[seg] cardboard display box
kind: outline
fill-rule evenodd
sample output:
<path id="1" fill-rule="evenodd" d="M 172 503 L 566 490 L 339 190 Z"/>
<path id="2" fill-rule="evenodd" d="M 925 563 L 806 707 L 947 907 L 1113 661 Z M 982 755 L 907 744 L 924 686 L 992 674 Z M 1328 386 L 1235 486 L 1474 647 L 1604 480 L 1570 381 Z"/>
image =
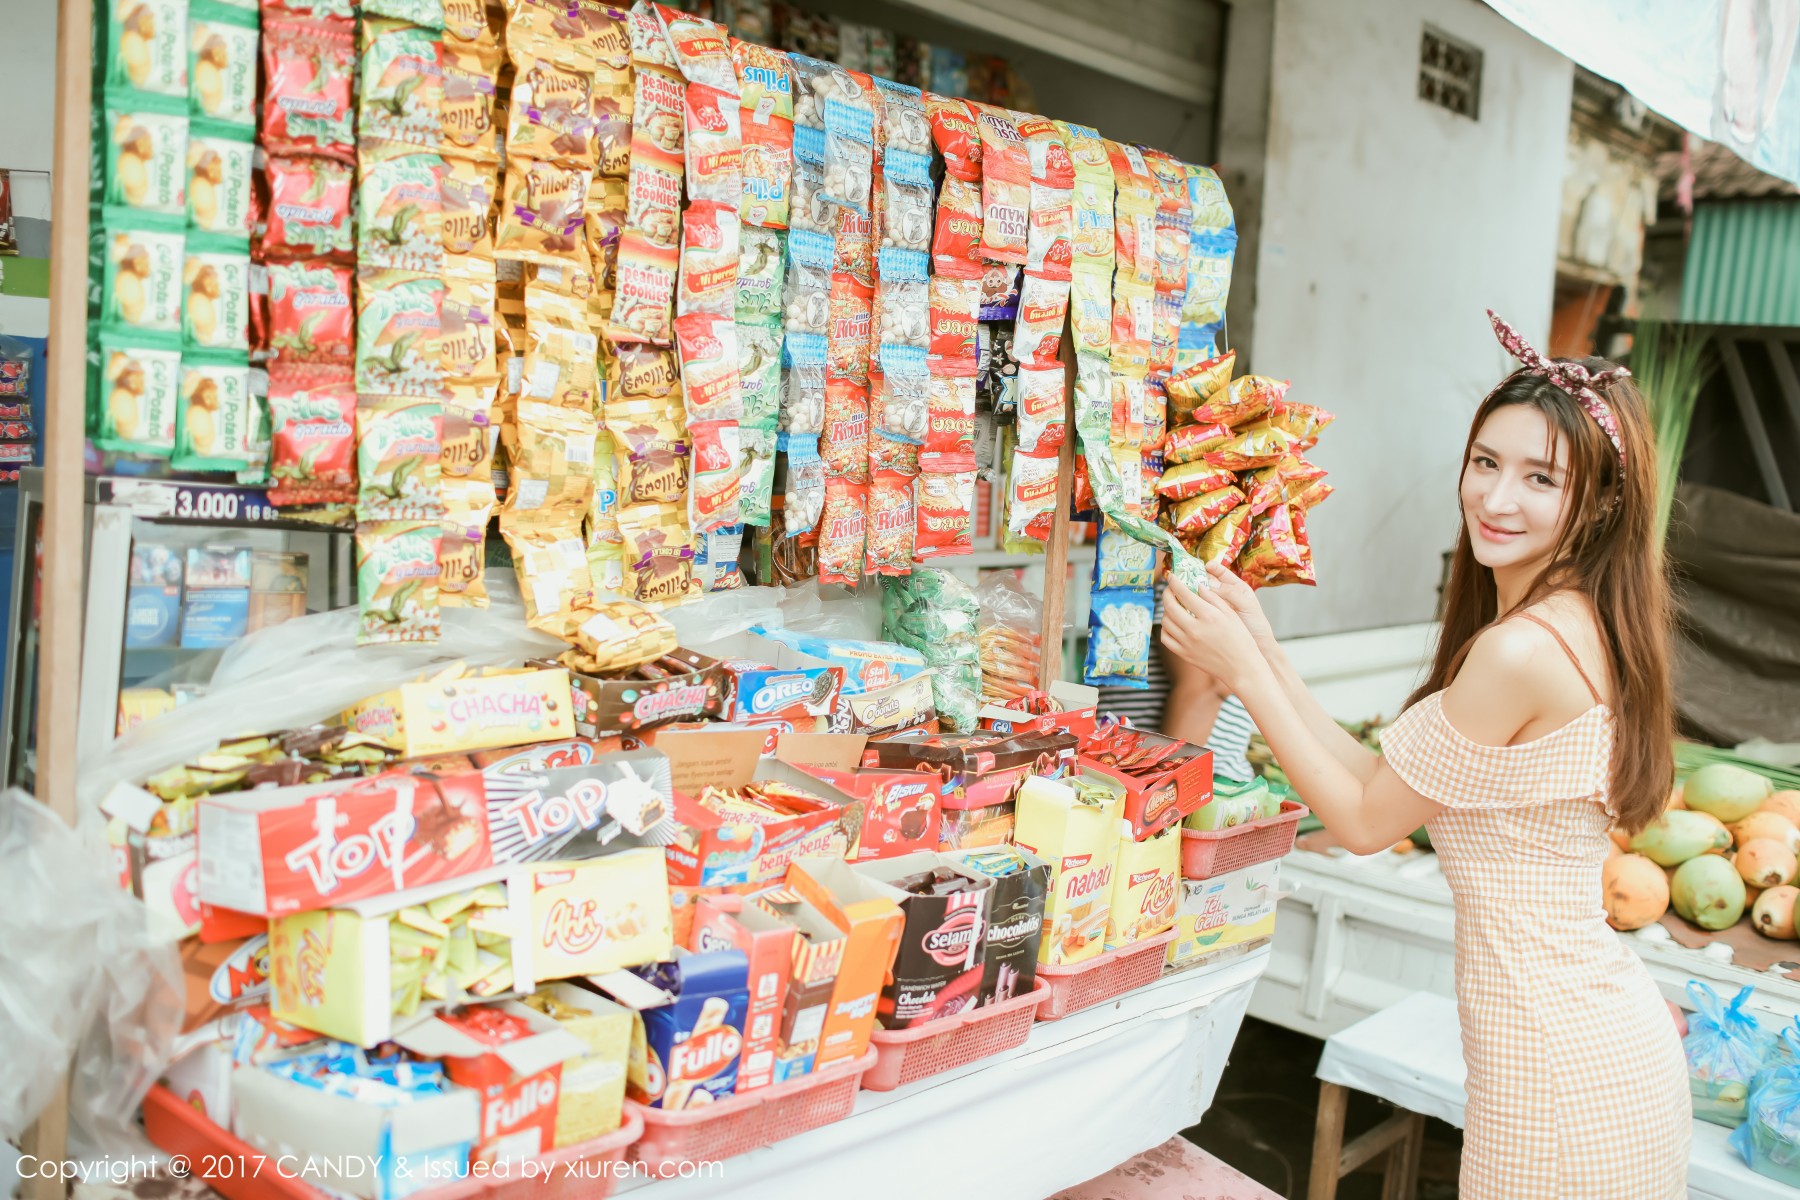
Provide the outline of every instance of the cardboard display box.
<path id="1" fill-rule="evenodd" d="M 696 902 L 692 934 L 688 948 L 697 953 L 731 949 L 745 954 L 748 972 L 748 999 L 743 1028 L 743 1045 L 735 1089 L 739 1094 L 775 1083 L 775 1062 L 782 1048 L 783 1017 L 794 959 L 795 928 L 737 894 L 703 895 Z"/>
<path id="2" fill-rule="evenodd" d="M 1176 919 L 1177 936 L 1169 945 L 1167 960 L 1169 970 L 1193 965 L 1229 948 L 1273 935 L 1280 896 L 1280 861 L 1275 859 L 1202 881 L 1183 881 Z"/>
<path id="3" fill-rule="evenodd" d="M 592 857 L 644 845 L 661 845 L 674 834 L 672 779 L 667 758 L 654 750 L 619 752 L 586 764 L 535 771 L 516 763 L 483 771 L 489 832 L 495 862 L 535 861 Z"/>
<path id="4" fill-rule="evenodd" d="M 981 729 L 1004 733 L 1017 734 L 1061 732 L 1084 738 L 1093 732 L 1097 724 L 1098 688 L 1059 680 L 1049 684 L 1048 695 L 1060 705 L 1060 711 L 1035 715 L 996 704 L 985 704 L 977 715 Z"/>
<path id="5" fill-rule="evenodd" d="M 961 1013 L 978 1005 L 986 961 L 986 937 L 995 880 L 966 869 L 955 855 L 923 852 L 859 865 L 858 873 L 878 883 L 903 913 L 903 924 L 896 958 L 878 1005 L 878 1020 L 884 1028 L 899 1029 Z M 969 882 L 967 890 L 940 896 L 913 894 L 894 885 L 901 880 L 942 867 Z"/>
<path id="6" fill-rule="evenodd" d="M 1052 868 L 1039 961 L 1045 965 L 1072 965 L 1102 954 L 1108 925 L 1118 850 L 1122 836 L 1129 836 L 1122 822 L 1123 788 L 1107 777 L 1088 775 L 1083 780 L 1107 794 L 1104 804 L 1081 803 L 1074 788 L 1066 781 L 1029 778 L 1019 788 L 1015 844 L 1043 858 Z"/>
<path id="7" fill-rule="evenodd" d="M 846 859 L 857 862 L 890 858 L 939 848 L 945 784 L 940 776 L 917 771 L 872 769 L 860 766 L 868 738 L 859 734 L 790 734 L 779 739 L 775 753 L 782 760 L 803 769 L 859 801 L 862 811 Z"/>
<path id="8" fill-rule="evenodd" d="M 639 734 L 673 722 L 699 720 L 720 715 L 725 697 L 725 673 L 715 657 L 679 648 L 665 657 L 686 663 L 690 670 L 655 680 L 607 678 L 568 671 L 576 732 L 586 738 L 620 733 Z M 547 669 L 558 666 L 553 660 L 531 660 L 528 665 Z"/>
<path id="9" fill-rule="evenodd" d="M 886 886 L 864 875 L 840 858 L 811 858 L 792 864 L 787 874 L 787 888 L 819 910 L 844 938 L 844 950 L 821 1031 L 815 1070 L 840 1061 L 857 1059 L 866 1053 L 876 1017 L 878 998 L 898 952 L 904 914 L 886 893 Z"/>
<path id="10" fill-rule="evenodd" d="M 1140 777 L 1128 774 L 1087 754 L 1080 757 L 1081 769 L 1115 778 L 1126 790 L 1124 814 L 1132 826 L 1134 837 L 1141 839 L 1180 823 L 1187 816 L 1212 800 L 1213 756 L 1211 750 L 1200 750 L 1196 754 L 1173 767 Z M 1148 731 L 1139 731 L 1144 744 L 1188 746 L 1178 739 Z"/>
<path id="11" fill-rule="evenodd" d="M 499 748 L 567 739 L 578 732 L 571 712 L 569 672 L 557 665 L 535 669 L 465 673 L 459 663 L 431 678 L 407 684 L 369 698 L 347 709 L 337 721 L 409 758 Z"/>
<path id="12" fill-rule="evenodd" d="M 785 720 L 801 724 L 830 716 L 836 708 L 845 673 L 843 668 L 762 635 L 746 632 L 704 644 L 704 652 L 720 660 L 727 685 L 721 716 L 730 721 L 762 721 Z"/>

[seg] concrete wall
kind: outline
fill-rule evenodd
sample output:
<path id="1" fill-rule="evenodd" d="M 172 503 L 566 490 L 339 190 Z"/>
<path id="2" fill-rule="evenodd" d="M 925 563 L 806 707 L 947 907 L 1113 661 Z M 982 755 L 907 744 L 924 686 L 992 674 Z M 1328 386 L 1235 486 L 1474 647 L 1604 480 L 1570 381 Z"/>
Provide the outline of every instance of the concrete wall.
<path id="1" fill-rule="evenodd" d="M 1294 399 L 1322 405 L 1338 417 L 1314 453 L 1338 491 L 1309 521 L 1320 586 L 1276 588 L 1265 597 L 1280 634 L 1294 636 L 1427 621 L 1433 616 L 1442 555 L 1454 542 L 1459 457 L 1473 408 L 1511 365 L 1490 331 L 1483 309 L 1493 307 L 1536 342 L 1548 333 L 1569 122 L 1571 63 L 1473 0 L 1386 0 L 1376 5 L 1335 0 L 1277 0 L 1256 313 L 1255 369 L 1292 380 Z M 1478 122 L 1416 98 L 1419 40 L 1426 22 L 1485 51 Z"/>

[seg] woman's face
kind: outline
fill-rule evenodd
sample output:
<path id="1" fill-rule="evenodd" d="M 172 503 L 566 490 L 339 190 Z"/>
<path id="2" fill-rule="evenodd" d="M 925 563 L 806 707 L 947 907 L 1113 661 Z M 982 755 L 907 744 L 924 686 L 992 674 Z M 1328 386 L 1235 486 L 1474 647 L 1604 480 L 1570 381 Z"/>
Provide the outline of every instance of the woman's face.
<path id="1" fill-rule="evenodd" d="M 1554 438 L 1546 416 L 1534 407 L 1512 404 L 1493 410 L 1477 432 L 1461 482 L 1461 506 L 1476 561 L 1491 570 L 1529 569 L 1534 573 L 1549 563 L 1566 517 L 1568 449 L 1562 438 Z"/>

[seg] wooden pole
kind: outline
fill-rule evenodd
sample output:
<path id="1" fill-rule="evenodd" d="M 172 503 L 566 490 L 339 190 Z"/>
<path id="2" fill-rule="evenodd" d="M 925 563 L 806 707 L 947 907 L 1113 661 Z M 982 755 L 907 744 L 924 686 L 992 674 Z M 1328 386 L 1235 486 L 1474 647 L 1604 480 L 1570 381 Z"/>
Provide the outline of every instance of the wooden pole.
<path id="1" fill-rule="evenodd" d="M 77 722 L 84 606 L 83 462 L 85 433 L 87 266 L 92 16 L 92 0 L 59 0 L 54 95 L 50 306 L 45 395 L 41 594 L 36 745 L 36 797 L 72 826 L 76 815 Z M 67 1087 L 65 1082 L 22 1140 L 22 1149 L 43 1164 L 62 1162 L 67 1156 Z M 27 1180 L 24 1193 L 31 1200 L 62 1200 L 67 1190 L 60 1178 L 43 1178 Z"/>
<path id="2" fill-rule="evenodd" d="M 1077 377 L 1072 330 L 1066 321 L 1059 354 L 1065 368 L 1065 418 L 1064 435 L 1059 454 L 1059 470 L 1053 522 L 1046 547 L 1043 607 L 1044 622 L 1037 684 L 1041 690 L 1062 676 L 1064 652 L 1063 627 L 1067 584 L 1071 505 L 1075 467 L 1076 438 L 1075 393 Z"/>

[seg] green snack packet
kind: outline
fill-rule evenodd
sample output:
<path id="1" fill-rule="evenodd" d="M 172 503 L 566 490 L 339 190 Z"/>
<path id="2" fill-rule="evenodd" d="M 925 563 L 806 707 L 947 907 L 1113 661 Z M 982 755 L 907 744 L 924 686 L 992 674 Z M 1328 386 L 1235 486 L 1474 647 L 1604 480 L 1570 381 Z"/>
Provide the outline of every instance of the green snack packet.
<path id="1" fill-rule="evenodd" d="M 179 402 L 181 355 L 172 338 L 144 334 L 100 333 L 101 356 L 99 404 L 95 439 L 96 446 L 110 451 L 168 457 L 173 452 Z"/>
<path id="2" fill-rule="evenodd" d="M 191 115 L 211 118 L 254 129 L 257 113 L 257 87 L 259 24 L 257 14 L 211 0 L 190 0 L 187 36 L 187 93 Z"/>
<path id="3" fill-rule="evenodd" d="M 441 184 L 444 161 L 434 153 L 411 153 L 383 160 L 365 161 L 358 185 L 358 266 L 440 273 L 443 265 L 442 225 L 443 215 Z"/>
<path id="4" fill-rule="evenodd" d="M 386 17 L 435 31 L 442 31 L 444 27 L 444 8 L 442 0 L 363 0 L 360 10 L 365 19 L 373 17 Z"/>
<path id="5" fill-rule="evenodd" d="M 186 97 L 188 90 L 188 5 L 186 0 L 109 0 L 107 7 L 107 33 L 103 82 L 108 88 L 123 87 L 175 97 Z"/>
<path id="6" fill-rule="evenodd" d="M 358 278 L 358 318 L 356 328 L 356 389 L 360 395 L 415 395 L 440 388 L 442 379 L 439 349 L 441 307 L 446 287 L 441 277 L 413 275 L 392 271 L 364 272 Z"/>
<path id="7" fill-rule="evenodd" d="M 192 229 L 242 238 L 250 235 L 252 220 L 252 179 L 255 148 L 250 131 L 213 121 L 196 119 L 190 123 L 186 155 L 186 208 L 188 225 Z"/>
<path id="8" fill-rule="evenodd" d="M 251 265 L 247 241 L 198 232 L 187 239 L 185 265 L 183 271 L 181 327 L 184 345 L 191 349 L 231 350 L 245 353 L 249 350 L 250 271 Z"/>
<path id="9" fill-rule="evenodd" d="M 128 211 L 119 214 L 117 221 L 108 221 L 100 236 L 103 265 L 101 320 L 104 328 L 128 331 L 174 334 L 181 332 L 182 275 L 186 238 L 183 232 L 136 219 Z"/>
<path id="10" fill-rule="evenodd" d="M 249 375 L 252 409 L 252 417 L 249 462 L 237 471 L 237 483 L 248 486 L 263 486 L 269 482 L 269 462 L 272 439 L 272 423 L 268 399 L 269 384 L 267 371 L 258 367 L 251 367 Z"/>
<path id="11" fill-rule="evenodd" d="M 186 218 L 185 188 L 189 123 L 184 99 L 156 95 L 116 95 L 108 93 L 102 130 L 105 159 L 103 201 L 105 205 Z"/>
<path id="12" fill-rule="evenodd" d="M 252 370 L 243 356 L 214 352 L 191 352 L 182 358 L 180 393 L 172 465 L 177 470 L 241 472 L 257 460 L 258 407 L 252 395 Z"/>
<path id="13" fill-rule="evenodd" d="M 359 645 L 438 640 L 441 629 L 441 615 L 438 599 L 440 527 L 434 522 L 383 521 L 359 523 L 356 531 L 358 592 L 361 620 L 358 636 Z"/>
<path id="14" fill-rule="evenodd" d="M 1205 832 L 1215 832 L 1256 821 L 1267 815 L 1265 808 L 1272 795 L 1265 781 L 1259 779 L 1242 783 L 1215 779 L 1213 799 L 1183 820 L 1187 828 Z M 1273 802 L 1279 811 L 1279 798 Z"/>
<path id="15" fill-rule="evenodd" d="M 444 514 L 441 486 L 442 404 L 437 401 L 394 397 L 369 406 L 360 404 L 357 413 L 358 515 L 363 521 L 436 520 Z"/>
<path id="16" fill-rule="evenodd" d="M 361 28 L 360 89 L 358 96 L 358 135 L 362 140 L 383 140 L 435 151 L 441 143 L 440 117 L 444 88 L 439 37 L 429 30 L 402 20 L 372 16 L 366 17 Z"/>

